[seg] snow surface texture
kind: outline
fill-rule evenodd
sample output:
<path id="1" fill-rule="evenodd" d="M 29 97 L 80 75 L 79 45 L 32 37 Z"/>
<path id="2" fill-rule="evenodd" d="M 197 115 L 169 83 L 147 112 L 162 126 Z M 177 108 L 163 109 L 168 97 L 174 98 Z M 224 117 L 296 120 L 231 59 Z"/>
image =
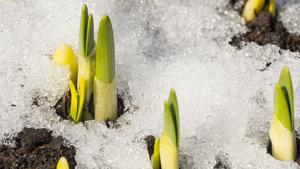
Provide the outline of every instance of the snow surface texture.
<path id="1" fill-rule="evenodd" d="M 65 144 L 71 144 L 77 147 L 76 159 L 78 168 L 92 168 L 133 169 L 152 168 L 143 138 L 148 135 L 161 136 L 163 129 L 163 102 L 168 99 L 170 87 L 176 90 L 179 105 L 181 130 L 180 147 L 180 166 L 185 169 L 196 168 L 211 168 L 216 164 L 216 160 L 222 161 L 232 168 L 297 168 L 296 162 L 279 162 L 266 152 L 269 126 L 273 112 L 273 103 L 274 85 L 278 80 L 283 66 L 289 66 L 294 86 L 295 116 L 295 130 L 300 132 L 300 67 L 299 54 L 279 49 L 277 46 L 269 45 L 262 47 L 250 42 L 239 51 L 228 44 L 232 36 L 240 32 L 246 32 L 243 19 L 234 11 L 229 8 L 228 0 L 203 0 L 199 1 L 185 0 L 142 0 L 138 1 L 122 0 L 77 1 L 67 0 L 62 1 L 28 0 L 0 0 L 0 90 L 0 141 L 22 130 L 24 126 L 38 128 L 46 128 L 54 131 L 54 135 L 62 135 L 68 140 Z M 103 15 L 108 14 L 111 18 L 114 30 L 116 51 L 116 65 L 118 93 L 125 99 L 125 106 L 130 110 L 117 120 L 118 128 L 108 129 L 104 123 L 93 121 L 78 124 L 65 120 L 61 121 L 52 108 L 58 100 L 68 89 L 68 69 L 49 60 L 60 43 L 68 43 L 78 56 L 78 37 L 81 6 L 86 3 L 95 20 L 95 34 L 97 36 L 99 21 Z M 291 32 L 300 33 L 300 0 L 277 0 L 280 18 Z M 272 63 L 268 68 L 265 63 Z"/>

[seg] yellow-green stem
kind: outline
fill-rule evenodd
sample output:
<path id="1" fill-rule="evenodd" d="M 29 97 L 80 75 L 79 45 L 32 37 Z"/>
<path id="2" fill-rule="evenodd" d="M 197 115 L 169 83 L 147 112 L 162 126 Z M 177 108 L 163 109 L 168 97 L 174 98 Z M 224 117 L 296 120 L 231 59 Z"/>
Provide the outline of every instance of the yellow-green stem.
<path id="1" fill-rule="evenodd" d="M 110 83 L 106 83 L 99 80 L 98 80 L 96 76 L 95 75 L 94 84 L 94 105 L 95 115 L 95 119 L 100 121 L 104 121 L 108 120 L 112 121 L 116 120 L 117 116 L 117 98 L 116 81 L 116 77 L 114 77 L 112 82 Z"/>
<path id="2" fill-rule="evenodd" d="M 166 133 L 164 132 L 161 137 L 160 142 L 160 157 L 161 165 L 162 169 L 179 169 L 179 147 L 178 147 L 175 145 L 173 143 Z"/>
<path id="3" fill-rule="evenodd" d="M 91 98 L 91 96 L 93 92 L 93 87 L 95 72 L 95 63 L 96 53 L 96 49 L 95 45 L 91 53 L 87 57 L 79 56 L 79 61 L 78 78 L 79 80 L 79 77 L 84 76 L 85 78 L 85 102 L 84 104 L 85 110 L 83 113 L 82 120 L 84 121 L 89 120 L 93 120 L 87 117 L 92 117 L 88 111 L 87 113 L 88 108 L 87 108 Z M 78 82 L 79 84 L 79 81 Z"/>
<path id="4" fill-rule="evenodd" d="M 272 143 L 272 156 L 278 160 L 285 161 L 294 161 L 296 157 L 297 150 L 295 134 L 294 129 L 292 132 L 283 126 L 281 122 L 277 119 L 276 115 L 273 115 L 270 127 L 269 135 Z"/>

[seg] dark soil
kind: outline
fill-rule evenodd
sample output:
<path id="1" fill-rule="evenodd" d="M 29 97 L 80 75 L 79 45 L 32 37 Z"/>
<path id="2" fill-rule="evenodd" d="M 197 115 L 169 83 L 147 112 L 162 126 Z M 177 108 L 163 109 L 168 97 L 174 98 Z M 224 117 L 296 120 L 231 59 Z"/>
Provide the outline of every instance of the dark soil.
<path id="1" fill-rule="evenodd" d="M 57 103 L 54 107 L 56 110 L 56 114 L 62 118 L 63 119 L 69 120 L 73 121 L 73 120 L 69 114 L 70 113 L 71 97 L 70 92 L 68 92 L 63 95 L 63 96 Z M 118 102 L 118 117 L 119 117 L 124 114 L 125 110 L 124 110 L 125 108 L 123 99 L 119 96 L 117 96 Z M 93 98 L 93 94 L 92 97 L 88 106 L 88 112 L 90 112 L 94 117 L 94 109 Z M 110 126 L 107 120 L 106 123 L 106 124 L 109 129 Z"/>
<path id="2" fill-rule="evenodd" d="M 152 135 L 148 135 L 150 136 L 147 136 L 143 139 L 146 141 L 147 147 L 148 152 L 150 160 L 151 160 L 151 157 L 154 152 L 155 139 L 157 139 Z"/>
<path id="3" fill-rule="evenodd" d="M 45 129 L 24 128 L 16 137 L 12 138 L 11 142 L 14 142 L 15 146 L 0 145 L 0 169 L 34 168 L 36 169 L 55 168 L 61 156 L 63 156 L 67 159 L 70 168 L 74 168 L 77 164 L 74 157 L 76 153 L 76 150 L 74 146 L 67 147 L 62 144 L 64 140 L 62 136 L 55 137 L 55 138 L 51 136 L 52 132 Z"/>
<path id="4" fill-rule="evenodd" d="M 232 165 L 229 159 L 229 155 L 228 154 L 221 151 L 216 155 L 215 159 L 216 161 L 216 165 L 212 168 L 215 169 L 231 169 L 232 167 Z"/>
<path id="5" fill-rule="evenodd" d="M 237 49 L 241 49 L 242 47 L 242 43 L 240 42 L 256 42 L 258 45 L 263 46 L 269 44 L 277 45 L 278 46 L 282 49 L 287 50 L 289 50 L 293 52 L 300 52 L 300 35 L 297 35 L 289 33 L 285 27 L 284 27 L 282 22 L 277 20 L 277 17 L 272 17 L 271 13 L 269 12 L 261 12 L 255 19 L 245 24 L 249 30 L 249 31 L 244 34 L 241 34 L 235 35 L 229 43 L 231 45 L 237 48 Z M 230 2 L 232 7 L 236 6 L 237 0 L 231 0 Z M 236 9 L 240 12 L 243 7 L 242 5 L 242 8 Z"/>

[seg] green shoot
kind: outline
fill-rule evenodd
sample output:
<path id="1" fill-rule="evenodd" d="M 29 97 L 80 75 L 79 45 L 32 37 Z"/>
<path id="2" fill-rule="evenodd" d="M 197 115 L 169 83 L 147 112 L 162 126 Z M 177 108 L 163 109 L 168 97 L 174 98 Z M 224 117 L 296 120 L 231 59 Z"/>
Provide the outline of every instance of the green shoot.
<path id="1" fill-rule="evenodd" d="M 79 78 L 83 76 L 85 77 L 85 101 L 84 105 L 85 109 L 86 110 L 91 98 L 91 96 L 93 92 L 93 82 L 95 74 L 95 66 L 96 48 L 96 44 L 94 40 L 94 27 L 93 16 L 92 14 L 88 15 L 88 10 L 86 5 L 83 5 L 82 10 L 80 26 L 79 37 L 79 62 L 77 87 L 79 84 Z M 85 111 L 82 117 L 84 121 L 87 120 L 91 120 L 93 119 L 91 115 L 91 114 L 86 111 Z"/>
<path id="2" fill-rule="evenodd" d="M 70 110 L 70 114 L 69 114 L 72 118 L 75 121 L 77 118 L 77 107 L 78 109 L 77 103 L 78 105 L 77 96 L 77 92 L 73 83 L 71 82 L 73 81 L 69 81 L 69 83 L 71 94 L 71 101 Z"/>
<path id="3" fill-rule="evenodd" d="M 292 125 L 289 107 L 287 98 L 285 93 L 287 93 L 278 85 L 280 84 L 276 84 L 275 86 L 274 103 L 274 115 L 276 115 L 277 119 L 281 122 L 284 127 L 291 131 L 292 131 Z"/>
<path id="4" fill-rule="evenodd" d="M 96 64 L 96 75 L 97 79 L 103 82 L 107 83 L 111 83 L 113 80 L 115 76 L 115 55 L 114 40 L 113 31 L 112 27 L 111 22 L 108 16 L 104 16 L 101 20 L 99 27 L 98 35 L 98 39 L 97 43 L 98 43 L 97 47 Z"/>
<path id="5" fill-rule="evenodd" d="M 151 157 L 152 164 L 154 169 L 160 169 L 160 141 L 158 137 L 155 139 L 154 150 L 154 152 L 152 156 Z"/>
<path id="6" fill-rule="evenodd" d="M 290 131 L 294 130 L 293 129 L 294 123 L 294 107 L 293 94 L 293 90 L 291 77 L 289 71 L 287 67 L 284 67 L 281 74 L 279 81 L 279 83 L 278 83 L 282 90 L 288 107 L 288 112 L 290 113 L 285 113 L 290 117 L 286 119 L 289 120 L 288 124 L 287 122 L 285 123 L 286 125 L 285 127 L 291 130 Z M 278 117 L 281 115 L 277 115 L 278 119 L 282 119 Z M 285 119 L 287 118 L 283 118 Z"/>
<path id="7" fill-rule="evenodd" d="M 169 137 L 174 144 L 174 145 L 178 146 L 179 144 L 179 139 L 180 135 L 179 128 L 179 116 L 178 105 L 175 90 L 173 89 L 171 89 L 169 98 L 169 102 L 165 101 L 165 105 L 164 122 L 164 131 Z"/>
<path id="8" fill-rule="evenodd" d="M 76 123 L 80 122 L 82 117 L 82 112 L 84 103 L 85 87 L 85 80 L 83 75 L 80 79 L 80 82 L 78 88 L 78 96 L 74 85 L 71 80 L 70 82 L 69 80 L 69 84 L 71 93 L 71 102 L 70 111 L 70 115 L 75 122 Z"/>
<path id="9" fill-rule="evenodd" d="M 179 168 L 179 142 L 180 132 L 179 117 L 179 113 L 177 99 L 176 94 L 174 89 L 171 89 L 169 98 L 169 102 L 165 101 L 164 105 L 165 109 L 164 116 L 164 130 L 160 140 L 160 158 L 161 166 L 162 168 L 177 169 Z"/>
<path id="10" fill-rule="evenodd" d="M 95 45 L 94 38 L 94 27 L 93 16 L 92 14 L 88 16 L 88 9 L 86 5 L 84 4 L 82 8 L 81 21 L 80 25 L 79 38 L 79 55 L 84 57 L 85 58 L 87 57 L 92 50 L 94 45 Z"/>
<path id="11" fill-rule="evenodd" d="M 94 79 L 94 101 L 95 119 L 102 121 L 110 120 L 112 121 L 116 120 L 117 116 L 117 91 L 116 86 L 115 63 L 115 53 L 113 33 L 111 22 L 108 16 L 104 16 L 101 20 L 99 27 L 97 44 L 96 65 L 96 75 Z"/>
<path id="12" fill-rule="evenodd" d="M 287 67 L 284 67 L 281 74 L 279 81 L 275 86 L 274 101 L 274 114 L 272 118 L 269 133 L 272 144 L 272 155 L 277 159 L 283 161 L 291 161 L 295 160 L 296 153 L 297 151 L 295 135 L 294 130 L 294 113 L 293 96 L 293 92 L 292 83 L 289 71 Z"/>
<path id="13" fill-rule="evenodd" d="M 272 16 L 276 17 L 276 4 L 275 0 L 248 0 L 245 5 L 243 10 L 242 15 L 244 18 L 246 22 L 252 21 L 255 17 L 263 11 L 268 11 L 272 13 Z"/>

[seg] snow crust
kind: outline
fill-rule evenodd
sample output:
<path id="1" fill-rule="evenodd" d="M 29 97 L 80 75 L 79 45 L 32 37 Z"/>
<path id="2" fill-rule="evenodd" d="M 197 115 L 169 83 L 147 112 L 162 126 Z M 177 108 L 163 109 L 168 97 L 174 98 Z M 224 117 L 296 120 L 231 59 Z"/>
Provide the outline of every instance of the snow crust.
<path id="1" fill-rule="evenodd" d="M 289 67 L 293 81 L 295 109 L 295 130 L 300 132 L 300 70 L 299 54 L 279 49 L 277 46 L 269 45 L 262 47 L 250 42 L 238 51 L 228 44 L 232 36 L 240 32 L 246 32 L 243 19 L 229 7 L 227 0 L 203 0 L 199 1 L 185 0 L 142 0 L 138 1 L 128 0 L 108 0 L 90 1 L 54 0 L 50 1 L 40 0 L 1 0 L 0 5 L 0 121 L 0 141 L 19 132 L 25 127 L 46 128 L 54 131 L 54 135 L 61 135 L 68 140 L 65 144 L 72 144 L 77 148 L 76 159 L 78 164 L 76 168 L 100 168 L 133 169 L 152 168 L 144 139 L 148 135 L 161 136 L 163 129 L 163 102 L 167 100 L 171 87 L 176 90 L 179 105 L 181 133 L 180 142 L 180 166 L 185 169 L 200 168 L 213 168 L 217 159 L 221 158 L 233 168 L 299 168 L 295 162 L 279 162 L 266 152 L 269 139 L 268 132 L 273 110 L 274 85 L 278 80 L 283 66 Z M 109 130 L 103 122 L 93 121 L 76 124 L 70 121 L 60 119 L 54 112 L 53 107 L 61 96 L 68 90 L 68 78 L 70 73 L 67 67 L 60 67 L 50 59 L 58 45 L 65 42 L 70 45 L 78 56 L 78 37 L 81 9 L 86 2 L 90 13 L 94 14 L 95 34 L 97 36 L 99 21 L 103 15 L 109 15 L 113 25 L 115 38 L 117 83 L 118 92 L 124 99 L 127 112 L 117 120 L 118 127 Z M 276 0 L 281 19 L 290 32 L 300 33 L 300 2 L 296 0 Z"/>

